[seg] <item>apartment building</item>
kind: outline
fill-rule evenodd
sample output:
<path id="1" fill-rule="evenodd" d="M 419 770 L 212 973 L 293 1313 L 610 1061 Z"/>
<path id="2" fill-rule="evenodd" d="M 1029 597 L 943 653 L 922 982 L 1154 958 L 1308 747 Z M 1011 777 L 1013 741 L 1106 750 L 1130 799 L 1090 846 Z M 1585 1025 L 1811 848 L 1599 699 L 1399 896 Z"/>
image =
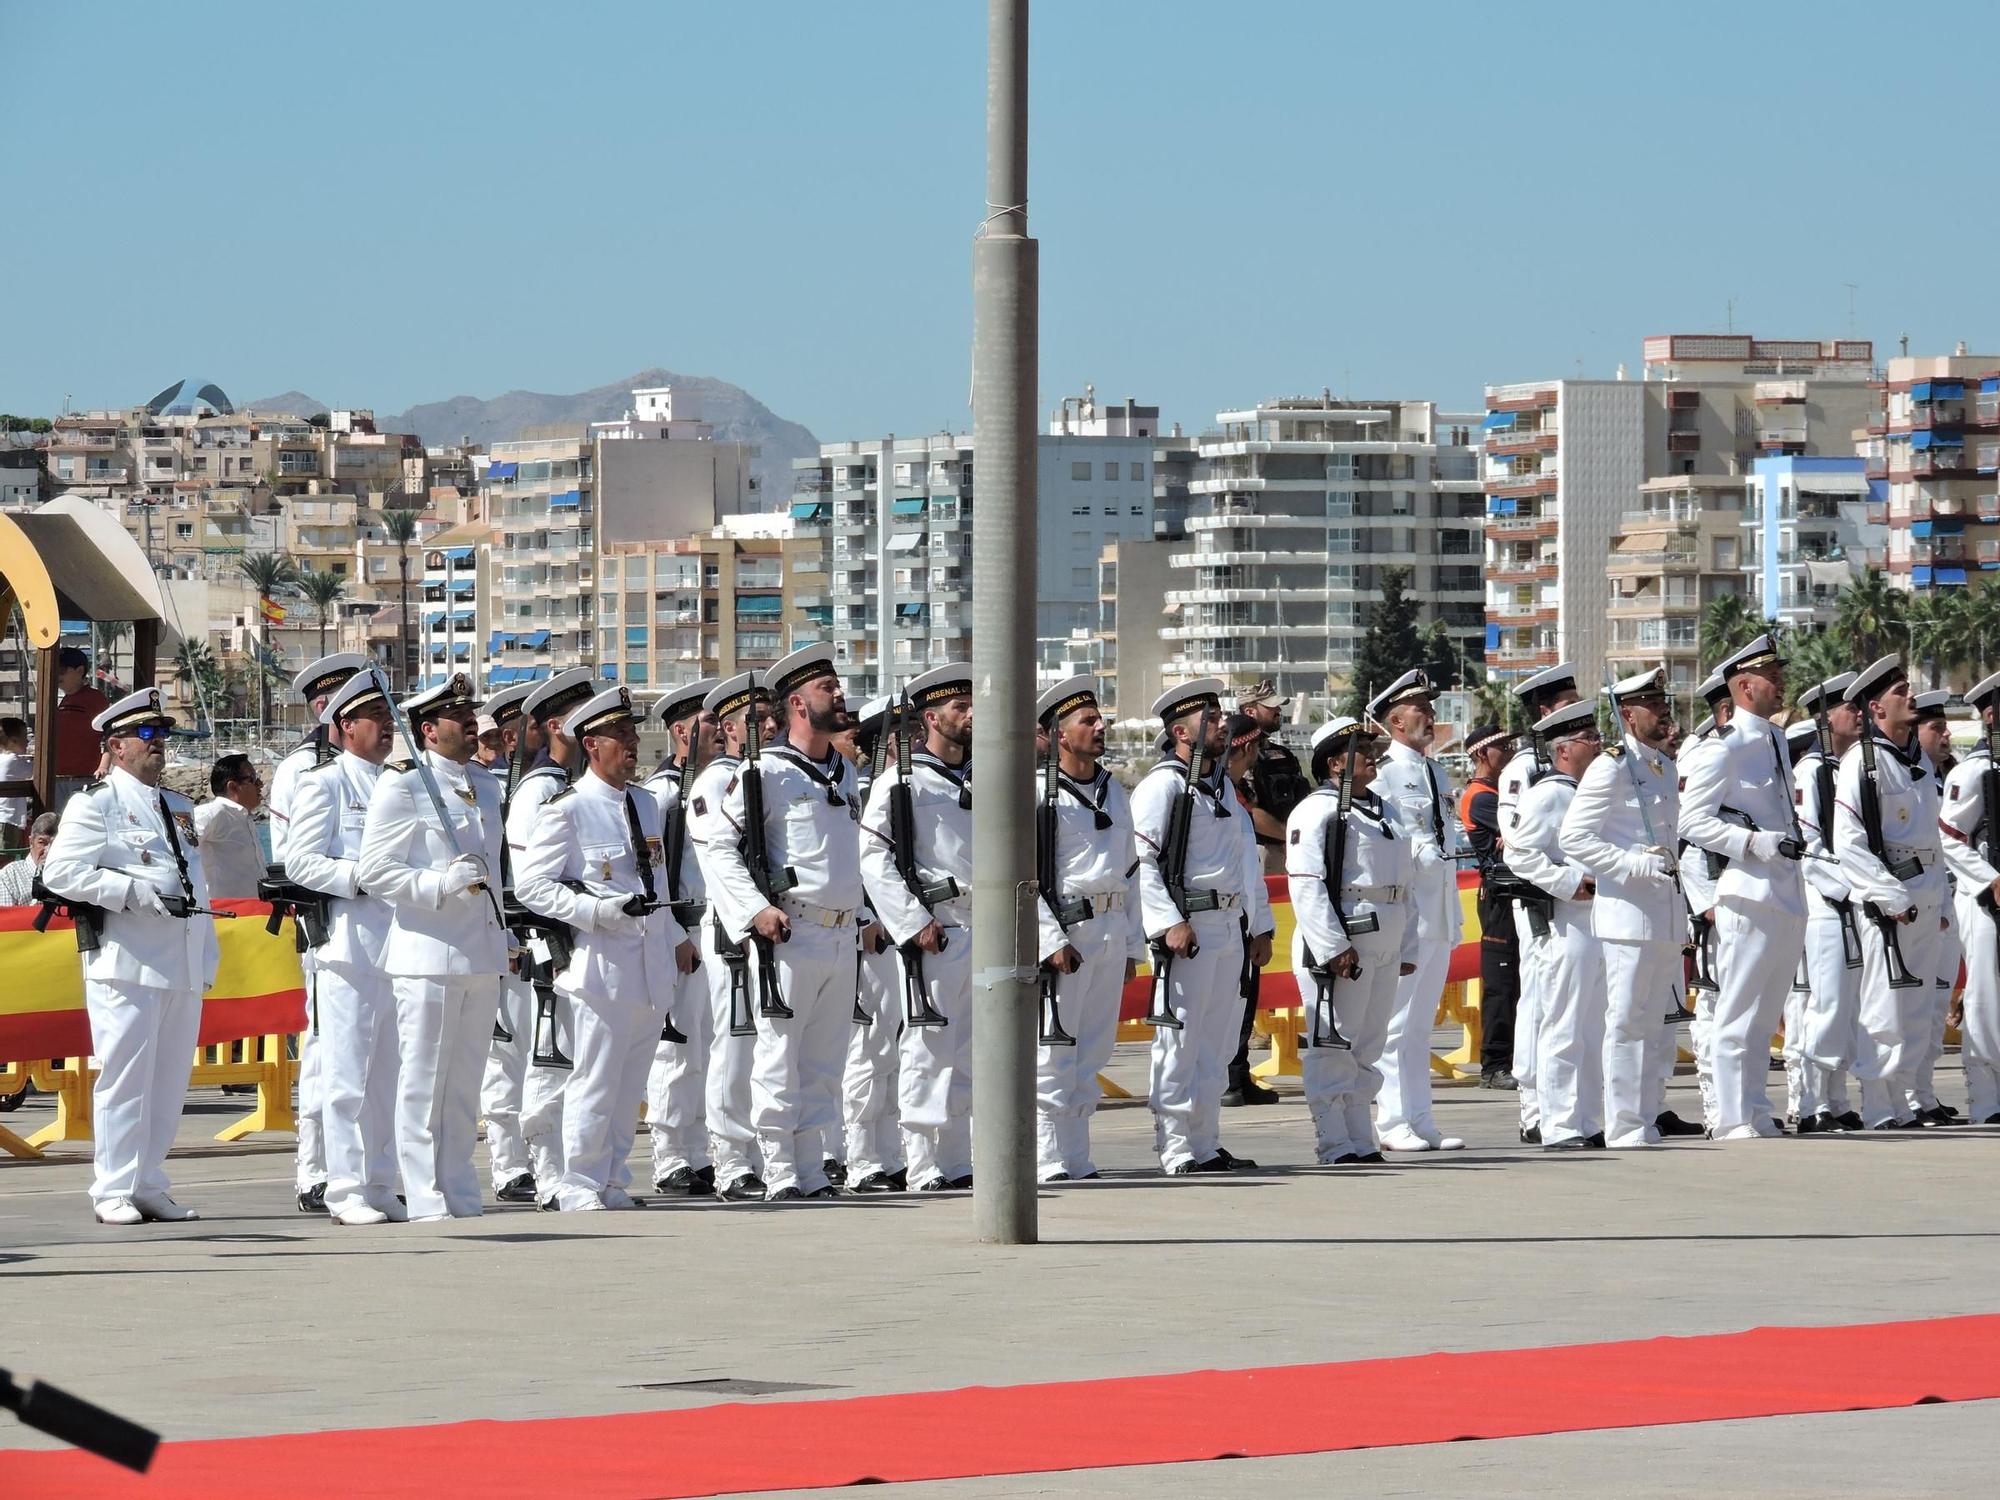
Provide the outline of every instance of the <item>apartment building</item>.
<path id="1" fill-rule="evenodd" d="M 1214 674 L 1239 685 L 1270 677 L 1283 693 L 1315 705 L 1345 684 L 1366 631 L 1368 604 L 1380 596 L 1385 568 L 1404 568 L 1425 621 L 1439 620 L 1474 659 L 1484 648 L 1480 556 L 1485 517 L 1473 438 L 1479 415 L 1452 416 L 1428 401 L 1356 401 L 1323 394 L 1218 414 L 1219 427 L 1198 437 L 1184 542 L 1176 543 L 1167 561 L 1174 572 L 1163 601 L 1167 681 Z"/>
<path id="2" fill-rule="evenodd" d="M 1100 708 L 1110 721 L 1143 719 L 1167 685 L 1168 644 L 1160 627 L 1171 577 L 1175 540 L 1118 539 L 1106 544 L 1099 555 L 1099 603 L 1097 673 L 1100 678 Z"/>
<path id="3" fill-rule="evenodd" d="M 1716 571 L 1645 574 L 1638 557 L 1681 555 L 1690 532 L 1659 533 L 1657 511 L 1675 509 L 1655 491 L 1641 501 L 1641 486 L 1651 479 L 1722 479 L 1733 484 L 1683 486 L 1681 504 L 1737 497 L 1729 524 L 1741 528 L 1744 483 L 1758 457 L 1848 453 L 1852 431 L 1867 424 L 1876 404 L 1870 343 L 1858 340 L 1805 341 L 1702 334 L 1649 337 L 1641 379 L 1547 381 L 1488 386 L 1483 424 L 1486 506 L 1486 662 L 1496 676 L 1514 677 L 1569 658 L 1590 681 L 1601 675 L 1608 650 L 1635 651 L 1641 639 L 1666 641 L 1682 628 L 1679 615 L 1640 613 L 1647 599 L 1683 598 L 1692 584 L 1728 588 Z M 1603 628 L 1613 589 L 1622 597 L 1619 632 Z M 1606 559 L 1630 541 L 1615 580 L 1607 576 Z M 1642 528 L 1626 536 L 1620 528 L 1628 515 Z M 1749 584 L 1738 561 L 1735 588 Z"/>
<path id="4" fill-rule="evenodd" d="M 2000 395 L 2000 355 L 1968 355 L 1962 343 L 1953 356 L 1891 358 L 1887 369 L 1884 412 L 1867 433 L 1868 477 L 1886 485 L 1886 567 L 1893 582 L 1912 591 L 1964 587 L 1980 572 L 2000 569 Z"/>
<path id="5" fill-rule="evenodd" d="M 1755 459 L 1746 492 L 1744 515 L 1746 569 L 1756 613 L 1795 632 L 1826 629 L 1834 622 L 1839 594 L 1855 576 L 1886 566 L 1887 484 L 1867 477 L 1865 460 L 1857 456 L 1774 456 Z"/>
<path id="6" fill-rule="evenodd" d="M 1677 700 L 1688 700 L 1701 681 L 1699 628 L 1703 609 L 1714 599 L 1744 591 L 1744 477 L 1679 475 L 1647 480 L 1639 486 L 1635 504 L 1620 514 L 1616 537 L 1605 567 L 1610 580 L 1606 663 L 1615 678 L 1664 664 L 1668 670 L 1670 691 Z"/>

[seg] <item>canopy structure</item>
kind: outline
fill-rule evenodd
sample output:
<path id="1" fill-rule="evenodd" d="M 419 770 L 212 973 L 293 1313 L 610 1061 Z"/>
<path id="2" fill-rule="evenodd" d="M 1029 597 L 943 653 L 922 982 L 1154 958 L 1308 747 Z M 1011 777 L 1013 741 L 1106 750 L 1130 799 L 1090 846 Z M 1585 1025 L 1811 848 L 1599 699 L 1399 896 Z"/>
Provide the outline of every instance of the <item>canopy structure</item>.
<path id="1" fill-rule="evenodd" d="M 27 513 L 0 513 L 0 619 L 6 619 L 9 605 L 19 604 L 27 639 L 39 653 L 33 784 L 0 783 L 0 796 L 32 795 L 41 807 L 53 807 L 57 652 L 65 621 L 124 621 L 132 624 L 134 685 L 145 686 L 155 680 L 165 609 L 157 577 L 140 548 L 114 517 L 88 501 L 64 496 Z"/>

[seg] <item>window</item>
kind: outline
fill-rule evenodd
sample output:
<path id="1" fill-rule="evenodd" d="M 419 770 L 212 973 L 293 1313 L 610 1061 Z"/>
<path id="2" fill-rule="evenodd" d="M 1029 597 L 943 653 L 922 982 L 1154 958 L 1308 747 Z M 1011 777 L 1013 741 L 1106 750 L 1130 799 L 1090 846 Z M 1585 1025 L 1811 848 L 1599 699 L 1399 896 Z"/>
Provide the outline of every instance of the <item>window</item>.
<path id="1" fill-rule="evenodd" d="M 1119 476 L 1119 465 L 1115 462 L 1106 462 L 1104 466 L 1104 479 L 1109 480 L 1116 480 Z"/>
<path id="2" fill-rule="evenodd" d="M 1072 567 L 1071 574 L 1072 587 L 1079 589 L 1088 589 L 1092 587 L 1094 582 L 1094 570 L 1088 566 Z"/>
<path id="3" fill-rule="evenodd" d="M 1082 482 L 1089 481 L 1092 477 L 1092 465 L 1087 461 L 1076 461 L 1071 464 L 1071 481 Z"/>
<path id="4" fill-rule="evenodd" d="M 1102 507 L 1102 516 L 1110 518 L 1115 518 L 1118 514 L 1118 507 L 1114 504 L 1110 505 L 1106 505 Z"/>
<path id="5" fill-rule="evenodd" d="M 1129 515 L 1134 516 L 1143 517 L 1146 508 L 1141 504 L 1132 504 L 1129 509 Z"/>
<path id="6" fill-rule="evenodd" d="M 1088 503 L 1073 506 L 1071 511 L 1072 517 L 1089 517 L 1092 513 L 1092 508 Z"/>
<path id="7" fill-rule="evenodd" d="M 185 540 L 192 538 L 193 528 L 191 523 L 183 522 L 176 524 L 175 529 L 177 539 Z"/>
<path id="8" fill-rule="evenodd" d="M 624 673 L 624 680 L 629 684 L 646 684 L 648 680 L 648 664 L 643 661 L 629 661 L 625 664 Z"/>

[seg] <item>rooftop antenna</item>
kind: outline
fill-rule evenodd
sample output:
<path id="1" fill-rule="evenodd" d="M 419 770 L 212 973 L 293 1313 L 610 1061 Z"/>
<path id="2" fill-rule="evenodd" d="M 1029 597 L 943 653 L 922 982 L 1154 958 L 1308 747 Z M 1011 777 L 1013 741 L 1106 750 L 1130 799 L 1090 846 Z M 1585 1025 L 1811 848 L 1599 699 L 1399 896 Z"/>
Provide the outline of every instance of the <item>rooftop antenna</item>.
<path id="1" fill-rule="evenodd" d="M 1858 284 L 1851 282 L 1842 283 L 1848 292 L 1848 330 L 1850 338 L 1856 337 L 1856 294 L 1858 290 Z"/>
<path id="2" fill-rule="evenodd" d="M 1906 332 L 1899 336 L 1899 347 L 1900 353 L 1903 357 L 1907 357 L 1908 353 L 1910 337 Z"/>
<path id="3" fill-rule="evenodd" d="M 1726 301 L 1726 332 L 1734 333 L 1733 320 L 1734 306 L 1736 299 L 1732 294 Z"/>

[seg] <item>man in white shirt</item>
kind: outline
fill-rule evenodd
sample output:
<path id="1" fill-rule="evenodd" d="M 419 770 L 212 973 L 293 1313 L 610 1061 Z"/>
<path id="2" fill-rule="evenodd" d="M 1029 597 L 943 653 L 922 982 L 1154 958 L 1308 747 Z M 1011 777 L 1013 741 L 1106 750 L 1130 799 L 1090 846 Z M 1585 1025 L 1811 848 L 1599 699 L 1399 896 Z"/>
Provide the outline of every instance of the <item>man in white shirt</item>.
<path id="1" fill-rule="evenodd" d="M 209 893 L 212 899 L 254 899 L 267 864 L 252 816 L 263 804 L 263 781 L 246 754 L 229 754 L 218 759 L 210 771 L 211 799 L 195 808 L 196 829 L 202 840 L 209 879 Z"/>

